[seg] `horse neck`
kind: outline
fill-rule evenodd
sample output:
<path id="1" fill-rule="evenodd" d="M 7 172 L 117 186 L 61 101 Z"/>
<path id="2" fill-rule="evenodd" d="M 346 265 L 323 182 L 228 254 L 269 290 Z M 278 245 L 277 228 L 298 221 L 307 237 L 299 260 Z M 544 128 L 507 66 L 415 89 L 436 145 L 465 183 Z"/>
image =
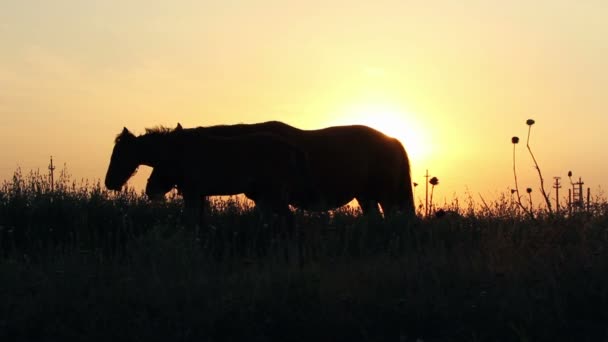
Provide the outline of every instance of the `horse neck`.
<path id="1" fill-rule="evenodd" d="M 138 143 L 137 151 L 140 160 L 140 164 L 154 167 L 165 162 L 171 158 L 170 140 L 167 135 L 159 134 L 146 134 L 145 135 L 138 137 L 137 145 Z"/>

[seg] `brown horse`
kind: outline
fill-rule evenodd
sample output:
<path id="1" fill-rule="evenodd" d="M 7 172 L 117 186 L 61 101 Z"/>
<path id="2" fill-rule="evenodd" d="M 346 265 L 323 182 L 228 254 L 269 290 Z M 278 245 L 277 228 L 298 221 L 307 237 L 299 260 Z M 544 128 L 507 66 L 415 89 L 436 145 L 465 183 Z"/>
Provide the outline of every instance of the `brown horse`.
<path id="1" fill-rule="evenodd" d="M 399 211 L 413 217 L 415 213 L 408 156 L 399 141 L 371 128 L 359 125 L 331 127 L 317 130 L 301 130 L 280 122 L 272 121 L 258 124 L 225 125 L 188 129 L 193 132 L 199 132 L 214 136 L 231 137 L 263 132 L 279 136 L 307 153 L 313 182 L 316 186 L 317 196 L 311 196 L 309 192 L 304 196 L 292 196 L 289 203 L 300 208 L 310 210 L 326 210 L 336 208 L 346 204 L 356 197 L 364 213 L 377 211 L 379 204 L 385 213 Z M 160 168 L 155 168 L 149 180 L 146 192 L 153 198 L 168 192 L 177 183 Z M 254 193 L 247 196 L 256 201 Z M 181 191 L 186 190 L 178 187 Z"/>
<path id="2" fill-rule="evenodd" d="M 154 191 L 150 184 L 170 184 L 169 189 L 175 184 L 181 191 L 190 223 L 194 223 L 202 217 L 202 201 L 205 195 L 230 195 L 244 193 L 254 199 L 263 210 L 275 212 L 280 215 L 289 215 L 288 204 L 298 198 L 315 197 L 306 154 L 283 139 L 267 133 L 262 133 L 231 137 L 210 136 L 203 131 L 192 129 L 183 129 L 179 126 L 174 130 L 164 128 L 156 129 L 148 129 L 146 134 L 137 137 L 125 128 L 117 137 L 105 181 L 106 187 L 112 190 L 119 190 L 141 164 L 153 167 L 155 172 L 147 187 L 148 195 L 152 195 Z M 153 180 L 158 176 L 158 183 Z"/>

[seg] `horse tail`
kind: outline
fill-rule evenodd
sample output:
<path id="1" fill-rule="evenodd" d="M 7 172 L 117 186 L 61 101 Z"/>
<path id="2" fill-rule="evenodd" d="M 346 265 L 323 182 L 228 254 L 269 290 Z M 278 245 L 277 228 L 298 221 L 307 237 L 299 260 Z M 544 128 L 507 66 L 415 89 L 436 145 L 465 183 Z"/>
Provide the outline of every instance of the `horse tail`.
<path id="1" fill-rule="evenodd" d="M 409 215 L 415 216 L 415 206 L 412 186 L 411 169 L 408 155 L 403 145 L 395 138 L 395 145 L 397 146 L 397 150 L 399 162 L 397 167 L 399 171 L 397 180 L 396 195 L 397 205 L 400 210 Z"/>

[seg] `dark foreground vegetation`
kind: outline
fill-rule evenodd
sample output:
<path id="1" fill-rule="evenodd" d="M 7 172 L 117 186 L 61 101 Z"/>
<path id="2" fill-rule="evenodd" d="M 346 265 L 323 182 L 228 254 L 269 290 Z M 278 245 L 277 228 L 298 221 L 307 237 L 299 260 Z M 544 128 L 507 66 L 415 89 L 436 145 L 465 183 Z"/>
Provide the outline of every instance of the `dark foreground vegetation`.
<path id="1" fill-rule="evenodd" d="M 179 198 L 155 205 L 133 191 L 110 194 L 98 184 L 74 184 L 65 176 L 52 192 L 40 175 L 22 176 L 18 171 L 0 190 L 0 340 L 9 341 L 339 341 L 601 341 L 608 335 L 608 204 L 598 199 L 589 212 L 550 216 L 537 212 L 535 219 L 505 198 L 482 210 L 454 207 L 463 217 L 452 215 L 408 224 L 398 217 L 386 222 L 360 216 L 357 210 L 345 209 L 330 213 L 297 213 L 298 231 L 287 237 L 281 223 L 261 224 L 254 210 L 238 200 L 211 203 L 207 229 L 199 240 L 182 227 Z"/>

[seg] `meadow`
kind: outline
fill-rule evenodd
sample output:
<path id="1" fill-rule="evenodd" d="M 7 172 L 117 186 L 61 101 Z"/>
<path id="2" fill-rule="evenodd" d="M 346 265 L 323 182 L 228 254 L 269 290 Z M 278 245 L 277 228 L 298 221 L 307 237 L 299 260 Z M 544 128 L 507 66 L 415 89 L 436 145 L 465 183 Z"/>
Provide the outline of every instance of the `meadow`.
<path id="1" fill-rule="evenodd" d="M 20 170 L 0 187 L 0 338 L 4 341 L 57 341 L 61 340 L 114 341 L 490 341 L 603 341 L 608 335 L 608 203 L 599 197 L 585 210 L 550 214 L 540 208 L 529 213 L 507 196 L 479 207 L 471 199 L 445 207 L 449 214 L 439 218 L 420 215 L 419 222 L 408 222 L 398 216 L 386 220 L 361 216 L 357 209 L 345 208 L 328 213 L 295 212 L 297 229 L 289 235 L 280 221 L 262 223 L 252 207 L 236 198 L 208 203 L 207 227 L 199 239 L 183 227 L 180 198 L 174 194 L 163 203 L 152 203 L 132 189 L 116 193 L 106 191 L 100 182 L 74 181 L 65 171 L 52 189 L 45 176 L 32 172 L 23 175 Z"/>

